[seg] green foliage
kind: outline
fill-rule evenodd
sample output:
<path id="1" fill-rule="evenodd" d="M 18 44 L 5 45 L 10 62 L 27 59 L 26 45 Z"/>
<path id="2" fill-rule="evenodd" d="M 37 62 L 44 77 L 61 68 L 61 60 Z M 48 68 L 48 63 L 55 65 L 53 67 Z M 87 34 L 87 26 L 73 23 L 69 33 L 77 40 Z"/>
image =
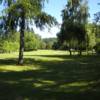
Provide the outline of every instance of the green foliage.
<path id="1" fill-rule="evenodd" d="M 43 40 L 41 43 L 41 49 L 46 49 L 46 44 Z"/>
<path id="2" fill-rule="evenodd" d="M 87 44 L 87 48 L 91 50 L 93 49 L 96 44 L 96 32 L 95 34 L 96 29 L 94 28 L 96 28 L 94 24 L 88 24 L 86 25 L 87 31 L 87 42 L 86 40 Z"/>
<path id="3" fill-rule="evenodd" d="M 57 40 L 56 38 L 44 38 L 43 41 L 44 42 L 46 46 L 45 45 L 45 49 L 53 49 L 54 43 L 58 41 Z"/>
<path id="4" fill-rule="evenodd" d="M 3 41 L 1 45 L 0 43 L 0 52 L 2 53 L 7 52 L 11 53 L 9 52 L 14 52 L 18 50 L 19 46 L 17 42 L 7 41 L 8 40 L 4 41 Z"/>
<path id="5" fill-rule="evenodd" d="M 4 41 L 4 42 L 1 49 L 2 52 L 10 52 L 8 53 L 12 52 L 16 52 L 18 50 L 19 46 L 20 45 L 16 42 L 8 41 Z"/>
<path id="6" fill-rule="evenodd" d="M 9 33 L 6 37 L 5 35 L 2 37 L 0 39 L 1 43 L 0 41 L 0 52 L 15 52 L 19 50 L 19 34 L 20 36 L 19 32 L 15 32 L 13 33 Z M 30 51 L 44 48 L 43 45 L 44 45 L 42 40 L 41 37 L 33 32 L 30 32 L 26 31 L 25 34 L 25 51 Z"/>
<path id="7" fill-rule="evenodd" d="M 96 44 L 95 49 L 98 55 L 99 53 L 100 55 L 100 10 L 98 13 L 97 11 L 94 15 L 95 23 L 95 29 L 96 31 L 95 30 L 96 38 Z M 100 5 L 100 3 L 97 4 Z"/>
<path id="8" fill-rule="evenodd" d="M 46 26 L 51 26 L 55 24 L 57 24 L 57 23 L 56 19 L 43 11 L 42 9 L 44 5 L 44 2 L 47 0 L 2 0 L 4 4 L 5 5 L 6 5 L 4 12 L 5 10 L 5 14 L 3 15 L 3 19 L 1 20 L 5 21 L 3 23 L 4 28 L 6 31 L 7 32 L 11 30 L 17 30 L 15 29 L 19 26 L 21 30 L 22 25 L 21 23 L 23 19 L 27 20 L 25 22 L 24 26 L 27 26 L 22 28 L 29 28 L 29 25 L 34 23 L 33 22 L 33 20 L 35 24 L 33 24 L 42 29 L 43 29 L 45 25 Z"/>
<path id="9" fill-rule="evenodd" d="M 16 33 L 11 34 L 13 33 L 8 33 L 10 34 L 4 35 L 1 37 L 0 38 L 0 42 L 1 40 L 0 45 L 0 52 L 10 52 L 8 53 L 13 52 L 14 52 L 18 51 L 19 47 L 19 35 L 16 35 L 19 33 L 14 34 Z"/>
<path id="10" fill-rule="evenodd" d="M 60 45 L 58 42 L 54 42 L 52 48 L 55 50 L 59 49 Z"/>
<path id="11" fill-rule="evenodd" d="M 85 42 L 86 31 L 85 26 L 87 22 L 88 12 L 88 7 L 86 3 L 88 1 L 78 0 L 75 3 L 74 0 L 68 0 L 68 2 L 66 6 L 62 12 L 62 19 L 63 21 L 60 32 L 58 34 L 58 40 L 61 44 L 61 47 L 65 47 L 63 48 L 67 47 L 67 49 L 74 49 L 79 48 L 77 49 L 82 50 L 83 46 L 83 45 Z M 66 42 L 66 47 L 65 45 Z"/>
<path id="12" fill-rule="evenodd" d="M 5 9 L 5 13 L 3 17 L 3 30 L 4 28 L 6 33 L 12 30 L 16 30 L 18 26 L 19 28 L 20 26 L 20 43 L 19 41 L 20 45 L 19 54 L 18 64 L 22 64 L 21 65 L 23 64 L 23 60 L 24 44 L 24 33 L 25 29 L 28 29 L 31 23 L 32 25 L 34 21 L 34 26 L 35 24 L 37 28 L 38 26 L 41 30 L 42 29 L 46 26 L 50 26 L 50 27 L 55 24 L 57 23 L 57 22 L 54 17 L 51 16 L 46 13 L 42 10 L 44 4 L 45 3 L 43 2 L 47 0 L 3 0 L 6 5 Z M 30 49 L 34 49 L 33 48 L 27 44 L 26 43 L 26 47 Z M 32 42 L 30 42 L 31 44 L 32 46 Z M 34 48 L 35 49 L 37 49 L 37 47 Z"/>
<path id="13" fill-rule="evenodd" d="M 94 14 L 95 22 L 100 24 L 100 11 L 98 12 L 97 12 Z"/>
<path id="14" fill-rule="evenodd" d="M 41 46 L 42 42 L 41 44 L 42 41 L 40 37 L 32 32 L 25 32 L 25 51 L 37 50 L 37 49 L 41 48 Z"/>
<path id="15" fill-rule="evenodd" d="M 97 54 L 100 54 L 100 42 L 96 44 L 95 49 Z"/>

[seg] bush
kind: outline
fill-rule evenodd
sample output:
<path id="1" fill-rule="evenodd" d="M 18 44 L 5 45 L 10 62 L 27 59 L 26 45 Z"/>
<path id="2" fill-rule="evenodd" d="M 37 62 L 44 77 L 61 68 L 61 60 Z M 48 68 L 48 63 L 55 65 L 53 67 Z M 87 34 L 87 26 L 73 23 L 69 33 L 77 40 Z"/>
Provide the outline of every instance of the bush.
<path id="1" fill-rule="evenodd" d="M 100 43 L 97 43 L 95 47 L 96 53 L 99 54 L 100 54 Z"/>
<path id="2" fill-rule="evenodd" d="M 20 36 L 19 32 L 15 33 L 12 33 L 14 34 L 10 33 L 6 36 L 2 37 L 0 37 L 0 42 L 1 40 L 0 45 L 0 53 L 10 52 L 14 52 L 18 51 L 19 47 L 19 36 Z M 34 33 L 35 32 L 30 32 L 26 31 L 25 34 L 25 41 L 24 39 L 25 45 L 25 51 L 30 51 L 40 49 L 42 48 L 42 41 L 41 37 Z"/>
<path id="3" fill-rule="evenodd" d="M 6 53 L 4 52 L 8 53 L 7 52 L 11 53 L 9 52 L 14 52 L 18 50 L 19 46 L 20 45 L 16 42 L 9 41 L 6 41 L 2 42 L 2 45 L 0 45 L 0 52 L 2 53 Z"/>
<path id="4" fill-rule="evenodd" d="M 25 32 L 25 51 L 30 51 L 39 49 L 40 38 L 39 40 L 37 36 L 37 35 L 31 32 Z"/>

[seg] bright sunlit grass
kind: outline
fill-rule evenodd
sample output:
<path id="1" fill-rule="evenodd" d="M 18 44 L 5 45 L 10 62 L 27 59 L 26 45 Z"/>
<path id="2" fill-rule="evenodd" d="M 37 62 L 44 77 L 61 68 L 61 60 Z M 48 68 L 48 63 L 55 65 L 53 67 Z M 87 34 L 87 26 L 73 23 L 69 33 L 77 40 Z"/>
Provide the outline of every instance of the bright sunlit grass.
<path id="1" fill-rule="evenodd" d="M 66 51 L 60 51 L 46 50 L 40 50 L 36 51 L 26 52 L 23 54 L 25 55 L 24 58 L 28 58 L 26 59 L 31 58 L 32 58 L 36 61 L 64 61 L 64 59 L 63 58 L 55 57 L 48 57 L 48 55 L 55 55 L 53 56 L 57 55 L 55 56 L 60 55 L 68 55 L 68 52 Z M 29 66 L 28 65 L 20 66 L 17 65 L 18 52 L 14 52 L 16 53 L 10 53 L 0 54 L 0 59 L 5 59 L 3 60 L 8 59 L 16 59 L 16 63 L 14 65 L 10 64 L 11 65 L 6 65 L 6 61 L 5 64 L 0 66 L 0 71 L 5 71 L 3 72 L 10 71 L 20 71 L 31 70 L 35 69 L 34 70 L 39 68 L 39 64 L 38 66 L 34 64 L 35 65 L 31 65 L 31 62 Z M 14 62 L 8 61 L 8 63 L 12 63 Z M 43 56 L 44 54 L 44 58 Z"/>

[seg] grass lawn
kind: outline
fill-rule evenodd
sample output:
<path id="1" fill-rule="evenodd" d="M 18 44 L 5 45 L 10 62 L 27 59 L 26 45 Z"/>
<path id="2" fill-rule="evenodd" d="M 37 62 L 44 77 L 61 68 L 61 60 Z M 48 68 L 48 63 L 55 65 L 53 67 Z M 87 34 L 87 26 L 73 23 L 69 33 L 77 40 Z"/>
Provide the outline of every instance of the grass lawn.
<path id="1" fill-rule="evenodd" d="M 24 55 L 25 59 L 24 66 L 20 66 L 16 65 L 18 56 L 18 53 L 4 54 L 0 54 L 0 100 L 100 100 L 100 56 L 80 56 L 82 57 L 76 56 L 68 56 L 68 52 L 66 51 L 60 51 L 42 50 L 38 50 L 40 51 L 27 52 L 26 51 Z"/>

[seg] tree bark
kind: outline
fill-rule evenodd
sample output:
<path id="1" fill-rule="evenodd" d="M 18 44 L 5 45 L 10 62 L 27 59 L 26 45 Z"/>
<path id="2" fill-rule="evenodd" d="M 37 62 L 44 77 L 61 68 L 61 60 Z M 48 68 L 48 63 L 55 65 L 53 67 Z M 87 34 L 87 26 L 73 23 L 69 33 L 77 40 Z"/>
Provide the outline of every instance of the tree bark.
<path id="1" fill-rule="evenodd" d="M 72 56 L 72 52 L 69 48 L 70 56 Z"/>
<path id="2" fill-rule="evenodd" d="M 83 55 L 82 54 L 82 50 L 79 50 L 79 56 Z"/>
<path id="3" fill-rule="evenodd" d="M 19 55 L 18 63 L 19 65 L 23 65 L 24 61 L 23 57 L 24 51 L 24 37 L 25 23 L 25 13 L 23 12 L 22 11 L 21 16 L 20 29 L 20 42 Z"/>

